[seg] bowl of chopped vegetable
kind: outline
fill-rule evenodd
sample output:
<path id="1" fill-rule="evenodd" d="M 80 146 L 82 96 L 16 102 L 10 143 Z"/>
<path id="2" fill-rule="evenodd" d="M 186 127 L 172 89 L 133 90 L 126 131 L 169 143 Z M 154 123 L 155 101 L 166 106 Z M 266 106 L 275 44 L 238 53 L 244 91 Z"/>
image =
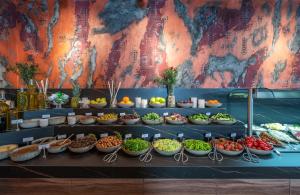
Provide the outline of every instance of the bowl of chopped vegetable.
<path id="1" fill-rule="evenodd" d="M 209 117 L 210 116 L 208 116 L 205 114 L 204 114 L 198 113 L 200 114 L 196 114 L 189 116 L 189 121 L 194 124 L 201 125 L 206 125 L 211 123 L 211 121 Z"/>
<path id="2" fill-rule="evenodd" d="M 164 156 L 170 156 L 174 155 L 180 151 L 182 147 L 182 144 L 178 141 L 174 139 L 159 139 L 153 142 L 153 147 L 156 152 Z"/>
<path id="3" fill-rule="evenodd" d="M 202 156 L 206 155 L 212 151 L 212 145 L 202 140 L 190 139 L 188 139 L 183 142 L 185 150 L 191 154 L 198 156 Z"/>
<path id="4" fill-rule="evenodd" d="M 216 114 L 212 116 L 211 115 L 211 119 L 212 119 L 214 123 L 225 125 L 232 125 L 236 123 L 237 122 L 235 118 L 228 114 L 224 113 L 218 113 Z"/>
<path id="5" fill-rule="evenodd" d="M 123 144 L 122 149 L 125 153 L 131 156 L 138 156 L 144 154 L 148 151 L 150 147 L 150 143 L 147 141 L 143 139 L 139 138 L 132 138 L 125 140 Z"/>
<path id="6" fill-rule="evenodd" d="M 149 113 L 143 116 L 142 119 L 143 122 L 148 125 L 157 125 L 163 123 L 163 118 L 159 115 L 156 113 L 150 112 L 152 113 Z"/>

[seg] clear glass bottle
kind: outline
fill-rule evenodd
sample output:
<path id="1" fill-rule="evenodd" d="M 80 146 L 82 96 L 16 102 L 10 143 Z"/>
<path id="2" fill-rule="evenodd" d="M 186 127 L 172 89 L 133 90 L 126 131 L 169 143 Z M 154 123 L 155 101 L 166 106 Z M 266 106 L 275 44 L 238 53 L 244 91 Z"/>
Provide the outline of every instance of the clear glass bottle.
<path id="1" fill-rule="evenodd" d="M 8 130 L 10 127 L 10 111 L 9 113 L 10 109 L 9 106 L 6 102 L 5 96 L 5 92 L 2 90 L 0 93 L 1 94 L 0 99 L 0 125 L 1 129 L 0 130 Z"/>
<path id="2" fill-rule="evenodd" d="M 23 90 L 25 89 L 21 88 L 17 95 L 17 110 L 20 111 L 26 111 L 28 108 L 28 98 L 27 93 Z"/>
<path id="3" fill-rule="evenodd" d="M 38 109 L 45 109 L 46 107 L 45 97 L 41 89 L 39 89 L 39 94 L 38 92 L 37 99 Z"/>
<path id="4" fill-rule="evenodd" d="M 28 86 L 27 97 L 28 95 L 28 110 L 33 110 L 37 109 L 37 95 L 35 85 L 33 84 L 33 80 L 31 79 Z"/>

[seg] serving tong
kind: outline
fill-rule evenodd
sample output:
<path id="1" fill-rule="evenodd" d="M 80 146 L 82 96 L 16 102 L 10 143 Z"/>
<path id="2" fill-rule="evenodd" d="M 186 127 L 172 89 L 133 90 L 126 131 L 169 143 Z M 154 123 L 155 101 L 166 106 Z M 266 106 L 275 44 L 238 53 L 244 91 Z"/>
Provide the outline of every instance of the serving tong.
<path id="1" fill-rule="evenodd" d="M 115 151 L 109 154 L 107 154 L 103 157 L 103 161 L 105 161 L 107 163 L 112 163 L 116 161 L 118 157 L 118 154 L 117 156 L 118 151 L 122 148 L 122 145 L 120 145 Z"/>
<path id="2" fill-rule="evenodd" d="M 220 162 L 223 160 L 223 155 L 217 151 L 216 143 L 214 139 L 212 139 L 213 151 L 208 154 L 209 159 L 213 161 L 217 161 Z"/>
<path id="3" fill-rule="evenodd" d="M 149 149 L 146 153 L 139 156 L 139 160 L 142 162 L 148 163 L 151 162 L 151 161 L 153 157 L 151 153 L 153 149 L 153 146 L 152 143 Z"/>
<path id="4" fill-rule="evenodd" d="M 182 146 L 180 147 L 182 147 L 180 151 L 179 153 L 178 151 L 178 153 L 174 155 L 174 160 L 178 162 L 181 161 L 183 163 L 189 162 L 188 161 L 189 159 L 188 154 L 187 156 L 184 152 L 184 148 L 183 144 L 184 142 L 184 138 L 182 137 L 178 138 L 180 139 Z"/>
<path id="5" fill-rule="evenodd" d="M 244 160 L 250 162 L 255 163 L 259 163 L 259 159 L 260 160 L 258 156 L 250 152 L 249 148 L 245 145 L 247 144 L 243 144 L 244 149 L 245 147 L 246 153 L 245 152 L 242 156 Z"/>

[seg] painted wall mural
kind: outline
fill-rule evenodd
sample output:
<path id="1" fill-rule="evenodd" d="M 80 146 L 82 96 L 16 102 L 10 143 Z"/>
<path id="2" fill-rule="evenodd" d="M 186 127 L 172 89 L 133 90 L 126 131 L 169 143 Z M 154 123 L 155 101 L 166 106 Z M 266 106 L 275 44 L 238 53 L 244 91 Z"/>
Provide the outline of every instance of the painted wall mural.
<path id="1" fill-rule="evenodd" d="M 14 73 L 8 71 L 8 67 L 13 65 L 17 62 L 33 62 L 39 65 L 39 72 L 37 79 L 49 78 L 51 87 L 70 88 L 74 84 L 78 84 L 84 88 L 103 87 L 109 79 L 122 80 L 122 87 L 150 87 L 155 86 L 154 79 L 167 67 L 177 67 L 179 71 L 178 86 L 183 87 L 202 87 L 206 88 L 225 87 L 243 87 L 300 88 L 300 0 L 146 0 L 140 1 L 132 0 L 0 0 L 0 87 L 21 87 L 20 78 Z M 146 5 L 140 7 L 142 1 Z"/>

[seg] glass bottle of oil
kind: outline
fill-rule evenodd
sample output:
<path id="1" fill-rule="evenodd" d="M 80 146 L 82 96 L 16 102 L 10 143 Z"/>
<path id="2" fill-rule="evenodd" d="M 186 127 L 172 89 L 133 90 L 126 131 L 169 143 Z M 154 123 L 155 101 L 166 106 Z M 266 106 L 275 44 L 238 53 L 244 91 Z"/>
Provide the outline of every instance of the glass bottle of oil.
<path id="1" fill-rule="evenodd" d="M 9 106 L 10 105 L 6 104 L 6 100 L 4 94 L 6 93 L 3 91 L 1 91 L 0 104 L 0 125 L 1 129 L 0 130 L 8 130 L 10 127 L 10 113 Z"/>
<path id="2" fill-rule="evenodd" d="M 27 93 L 23 90 L 25 89 L 21 88 L 17 95 L 17 110 L 20 111 L 26 111 L 28 108 L 28 98 Z"/>
<path id="3" fill-rule="evenodd" d="M 40 88 L 39 91 L 39 92 L 37 96 L 38 109 L 45 109 L 46 107 L 45 97 L 44 94 Z"/>
<path id="4" fill-rule="evenodd" d="M 27 97 L 28 95 L 28 110 L 35 110 L 37 107 L 37 96 L 36 89 L 33 83 L 33 80 L 31 79 L 28 86 Z"/>

